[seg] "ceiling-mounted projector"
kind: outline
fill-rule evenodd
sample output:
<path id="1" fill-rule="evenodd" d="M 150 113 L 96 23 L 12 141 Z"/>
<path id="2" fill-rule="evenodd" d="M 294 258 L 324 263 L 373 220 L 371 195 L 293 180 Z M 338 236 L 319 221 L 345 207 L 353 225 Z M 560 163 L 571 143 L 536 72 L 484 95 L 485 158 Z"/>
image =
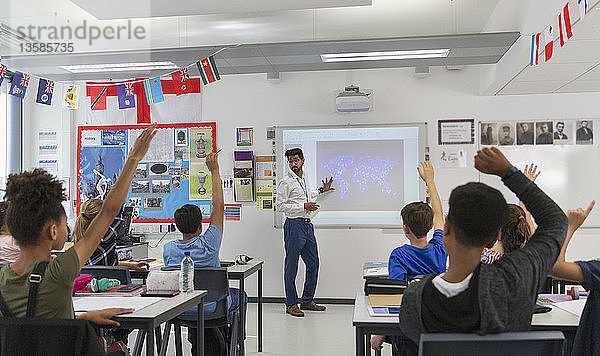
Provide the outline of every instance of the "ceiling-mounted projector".
<path id="1" fill-rule="evenodd" d="M 344 90 L 336 92 L 335 99 L 335 107 L 338 112 L 366 112 L 372 110 L 372 104 L 373 90 L 366 90 L 360 91 L 359 87 L 355 85 L 351 85 L 344 88 Z"/>

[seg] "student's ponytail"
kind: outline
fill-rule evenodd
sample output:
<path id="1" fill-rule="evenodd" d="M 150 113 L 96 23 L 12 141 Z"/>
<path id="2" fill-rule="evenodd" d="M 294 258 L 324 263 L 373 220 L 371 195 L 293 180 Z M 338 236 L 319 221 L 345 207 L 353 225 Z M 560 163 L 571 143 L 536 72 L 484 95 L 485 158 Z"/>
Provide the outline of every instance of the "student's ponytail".
<path id="1" fill-rule="evenodd" d="M 80 214 L 77 218 L 75 223 L 72 235 L 73 237 L 73 241 L 76 242 L 83 237 L 92 220 L 96 217 L 102 208 L 103 202 L 101 199 L 93 198 L 95 199 L 89 199 L 81 206 L 81 210 Z"/>
<path id="2" fill-rule="evenodd" d="M 509 212 L 508 218 L 505 224 L 502 228 L 500 241 L 501 241 L 503 249 L 503 253 L 506 254 L 519 249 L 523 247 L 532 234 L 529 224 L 527 222 L 524 210 L 520 206 L 513 204 L 508 204 Z"/>

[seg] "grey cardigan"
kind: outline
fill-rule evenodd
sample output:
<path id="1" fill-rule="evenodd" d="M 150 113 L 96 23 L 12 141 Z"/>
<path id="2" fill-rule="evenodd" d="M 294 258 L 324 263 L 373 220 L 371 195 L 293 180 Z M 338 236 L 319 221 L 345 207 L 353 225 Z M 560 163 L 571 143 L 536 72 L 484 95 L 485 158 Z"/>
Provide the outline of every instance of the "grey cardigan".
<path id="1" fill-rule="evenodd" d="M 503 183 L 522 200 L 539 226 L 524 248 L 511 253 L 489 265 L 481 265 L 478 288 L 479 305 L 481 314 L 480 328 L 472 331 L 482 334 L 515 331 L 524 331 L 530 329 L 532 315 L 538 291 L 555 262 L 565 239 L 568 223 L 567 217 L 556 203 L 518 170 Z M 418 345 L 421 333 L 425 333 L 427 329 L 423 324 L 421 316 L 422 294 L 425 283 L 436 275 L 430 275 L 420 281 L 412 283 L 405 291 L 399 317 L 401 331 Z"/>

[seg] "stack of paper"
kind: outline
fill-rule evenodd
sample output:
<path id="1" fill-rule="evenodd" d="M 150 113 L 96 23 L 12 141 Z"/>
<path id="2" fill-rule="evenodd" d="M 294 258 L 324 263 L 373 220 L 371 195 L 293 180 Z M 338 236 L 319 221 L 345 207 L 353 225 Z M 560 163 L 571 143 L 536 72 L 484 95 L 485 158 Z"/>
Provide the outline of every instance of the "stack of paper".
<path id="1" fill-rule="evenodd" d="M 163 298 L 153 297 L 101 297 L 88 296 L 79 298 L 73 300 L 73 304 L 75 312 L 83 312 L 100 310 L 110 308 L 132 308 L 136 310 L 139 310 L 161 300 Z"/>

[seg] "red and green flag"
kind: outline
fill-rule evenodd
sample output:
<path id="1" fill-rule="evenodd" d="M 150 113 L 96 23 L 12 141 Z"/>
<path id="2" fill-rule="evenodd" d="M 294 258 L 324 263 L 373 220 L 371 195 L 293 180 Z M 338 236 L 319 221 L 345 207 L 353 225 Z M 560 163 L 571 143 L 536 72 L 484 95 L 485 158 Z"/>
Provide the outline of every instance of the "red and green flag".
<path id="1" fill-rule="evenodd" d="M 204 85 L 214 82 L 221 79 L 216 65 L 213 56 L 209 56 L 209 57 L 197 62 L 196 64 L 200 73 L 200 75 Z"/>

